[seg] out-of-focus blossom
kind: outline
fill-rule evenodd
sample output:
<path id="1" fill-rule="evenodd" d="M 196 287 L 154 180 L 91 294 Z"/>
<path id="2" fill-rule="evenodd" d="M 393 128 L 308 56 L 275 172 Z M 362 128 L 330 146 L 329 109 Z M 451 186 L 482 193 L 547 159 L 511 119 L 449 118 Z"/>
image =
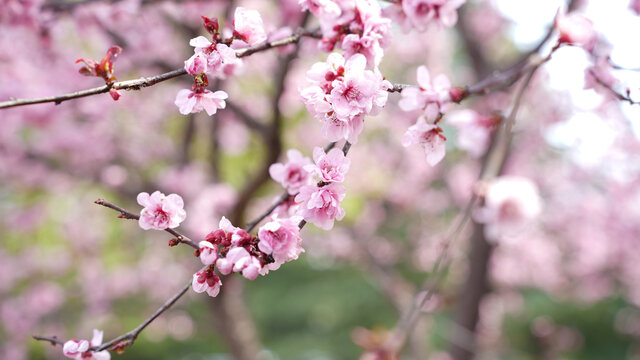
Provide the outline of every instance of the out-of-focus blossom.
<path id="1" fill-rule="evenodd" d="M 98 352 L 89 350 L 90 347 L 96 347 L 102 345 L 103 336 L 103 332 L 94 328 L 93 333 L 93 337 L 91 341 L 83 340 L 70 340 L 64 343 L 63 348 L 63 353 L 66 357 L 78 360 L 108 360 L 111 358 L 108 350 L 103 350 Z"/>
<path id="2" fill-rule="evenodd" d="M 183 198 L 176 194 L 165 195 L 158 191 L 156 191 L 150 195 L 145 192 L 138 194 L 137 199 L 138 204 L 144 207 L 141 211 L 140 215 L 139 224 L 141 228 L 146 230 L 150 229 L 163 230 L 177 227 L 186 217 L 186 211 L 183 209 L 184 205 Z"/>
<path id="3" fill-rule="evenodd" d="M 267 255 L 272 255 L 275 261 L 280 264 L 297 259 L 300 253 L 305 251 L 301 245 L 302 240 L 298 225 L 303 217 L 295 216 L 290 218 L 282 219 L 275 217 L 259 229 L 258 234 L 259 239 L 258 248 Z"/>
<path id="4" fill-rule="evenodd" d="M 308 170 L 305 169 L 307 165 L 311 164 L 311 160 L 309 158 L 305 157 L 296 149 L 291 149 L 287 151 L 287 157 L 288 161 L 285 163 L 278 163 L 272 164 L 269 168 L 269 173 L 273 180 L 279 183 L 292 195 L 297 193 L 301 187 L 308 184 L 310 178 Z"/>
<path id="5" fill-rule="evenodd" d="M 341 15 L 342 12 L 340 6 L 335 2 L 331 0 L 298 0 L 299 3 L 303 10 L 309 10 L 311 13 L 320 18 L 336 18 Z"/>
<path id="6" fill-rule="evenodd" d="M 586 51 L 592 51 L 596 45 L 597 39 L 597 34 L 591 21 L 581 14 L 574 12 L 567 14 L 565 9 L 561 8 L 556 16 L 555 23 L 554 25 L 560 34 L 558 41 L 560 43 L 564 43 L 583 47 Z"/>
<path id="7" fill-rule="evenodd" d="M 350 160 L 344 155 L 343 151 L 337 148 L 333 148 L 327 154 L 321 147 L 316 147 L 313 152 L 314 164 L 304 166 L 306 170 L 318 176 L 320 181 L 328 183 L 343 182 L 350 165 Z"/>
<path id="8" fill-rule="evenodd" d="M 437 24 L 443 27 L 451 27 L 455 25 L 458 19 L 457 10 L 466 0 L 404 0 L 402 3 L 402 8 L 409 22 L 419 31 L 424 31 L 432 24 Z"/>
<path id="9" fill-rule="evenodd" d="M 301 204 L 299 209 L 302 216 L 305 220 L 313 223 L 317 226 L 325 230 L 331 230 L 334 224 L 334 220 L 341 220 L 345 215 L 344 209 L 340 206 L 340 202 L 346 197 L 346 191 L 342 186 L 336 183 L 333 183 L 325 186 L 317 187 L 313 185 L 305 186 L 300 189 L 300 193 L 296 196 L 295 201 Z"/>
<path id="10" fill-rule="evenodd" d="M 485 223 L 485 233 L 489 239 L 496 240 L 504 236 L 509 236 L 514 235 L 523 230 L 523 228 L 541 212 L 541 202 L 536 185 L 527 178 L 515 176 L 503 176 L 496 179 L 490 183 L 486 192 L 484 207 L 478 210 L 475 216 L 478 221 Z"/>
<path id="11" fill-rule="evenodd" d="M 420 117 L 417 122 L 408 129 L 403 136 L 402 141 L 402 145 L 406 147 L 410 146 L 414 144 L 418 144 L 422 146 L 424 150 L 427 162 L 432 166 L 434 166 L 444 158 L 446 150 L 446 138 L 442 134 L 442 130 L 439 126 L 427 123 L 424 117 Z"/>
<path id="12" fill-rule="evenodd" d="M 631 0 L 629 7 L 637 14 L 640 15 L 640 0 Z"/>
<path id="13" fill-rule="evenodd" d="M 473 110 L 468 109 L 449 113 L 446 119 L 448 124 L 450 124 L 457 128 L 458 132 L 456 138 L 458 147 L 466 151 L 474 157 L 479 157 L 485 153 L 489 145 L 492 132 L 500 122 L 500 118 L 496 116 L 487 116 L 479 113 Z"/>
<path id="14" fill-rule="evenodd" d="M 208 267 L 207 269 L 196 272 L 193 276 L 192 285 L 193 290 L 198 293 L 207 292 L 208 296 L 215 297 L 219 294 L 222 283 L 218 275 L 213 271 L 211 267 Z"/>
<path id="15" fill-rule="evenodd" d="M 235 11 L 234 18 L 234 35 L 250 45 L 255 45 L 265 41 L 267 37 L 264 29 L 263 22 L 259 12 L 255 10 L 249 10 L 239 6 Z"/>
<path id="16" fill-rule="evenodd" d="M 181 114 L 186 115 L 192 113 L 197 113 L 204 110 L 211 116 L 217 112 L 217 109 L 224 109 L 226 105 L 225 99 L 229 98 L 226 92 L 220 90 L 212 93 L 210 90 L 206 89 L 196 91 L 187 89 L 184 89 L 179 91 L 176 97 L 175 103 L 178 107 Z"/>

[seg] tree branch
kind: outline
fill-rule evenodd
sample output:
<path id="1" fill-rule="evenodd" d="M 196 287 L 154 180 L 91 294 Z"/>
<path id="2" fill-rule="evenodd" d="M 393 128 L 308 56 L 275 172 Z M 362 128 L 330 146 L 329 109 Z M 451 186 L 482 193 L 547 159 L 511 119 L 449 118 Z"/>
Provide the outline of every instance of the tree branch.
<path id="1" fill-rule="evenodd" d="M 57 105 L 65 101 L 104 93 L 114 90 L 139 90 L 173 78 L 188 74 L 184 68 L 180 68 L 161 74 L 149 77 L 143 77 L 138 79 L 116 82 L 111 85 L 105 85 L 90 89 L 82 90 L 62 95 L 29 99 L 13 99 L 4 102 L 0 102 L 0 109 L 13 107 L 52 102 Z M 238 50 L 236 52 L 237 57 L 244 57 L 262 51 L 273 48 L 284 46 L 298 42 L 303 37 L 319 38 L 320 34 L 316 29 L 312 31 L 301 29 L 293 35 L 283 39 L 264 43 L 259 45 Z"/>
<path id="2" fill-rule="evenodd" d="M 128 219 L 139 220 L 140 216 L 126 210 L 103 199 L 97 199 L 94 203 L 114 210 L 120 213 L 119 218 Z M 185 235 L 182 234 L 173 229 L 168 228 L 163 230 L 171 234 L 176 237 L 175 240 L 179 243 L 183 243 L 192 247 L 195 249 L 199 249 L 198 244 Z"/>

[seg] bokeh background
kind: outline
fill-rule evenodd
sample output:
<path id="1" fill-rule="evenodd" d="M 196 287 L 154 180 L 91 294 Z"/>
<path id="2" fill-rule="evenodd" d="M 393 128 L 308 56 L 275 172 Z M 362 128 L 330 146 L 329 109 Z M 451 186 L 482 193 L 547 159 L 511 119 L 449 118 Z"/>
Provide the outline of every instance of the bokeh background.
<path id="1" fill-rule="evenodd" d="M 63 359 L 60 349 L 31 339 L 31 334 L 56 335 L 62 339 L 90 337 L 93 328 L 104 329 L 106 340 L 132 329 L 178 289 L 200 266 L 187 247 L 168 248 L 168 234 L 141 230 L 135 222 L 117 219 L 115 213 L 92 203 L 100 197 L 136 212 L 135 194 L 142 191 L 181 194 L 188 216 L 181 229 L 196 239 L 203 238 L 234 205 L 239 191 L 260 166 L 268 151 L 261 137 L 245 125 L 242 111 L 266 124 L 273 113 L 274 80 L 284 49 L 248 56 L 243 74 L 216 84 L 241 111 L 225 110 L 210 118 L 205 113 L 182 117 L 173 103 L 178 89 L 190 87 L 189 79 L 179 78 L 140 91 L 126 92 L 116 103 L 106 94 L 71 101 L 0 110 L 0 359 Z M 584 71 L 594 61 L 580 48 L 564 47 L 534 76 L 517 123 L 513 148 L 505 173 L 530 177 L 538 186 L 545 205 L 541 217 L 518 236 L 493 245 L 488 271 L 488 292 L 482 299 L 475 352 L 482 359 L 640 359 L 640 142 L 640 106 L 619 102 L 603 89 L 584 89 Z M 355 359 L 363 352 L 363 344 L 392 329 L 399 318 L 398 308 L 427 277 L 453 221 L 468 201 L 481 159 L 457 145 L 457 128 L 443 122 L 448 148 L 444 162 L 433 168 L 426 164 L 419 148 L 402 148 L 401 136 L 416 117 L 397 108 L 398 94 L 392 94 L 384 112 L 366 120 L 365 131 L 350 154 L 352 165 L 347 179 L 346 218 L 328 233 L 309 226 L 303 232 L 305 255 L 262 278 L 223 286 L 256 328 L 264 359 Z M 53 95 L 101 85 L 101 79 L 79 76 L 76 58 L 101 58 L 108 47 L 117 43 L 125 49 L 116 62 L 116 76 L 121 80 L 157 74 L 179 67 L 190 55 L 189 39 L 203 33 L 199 15 L 224 17 L 227 0 L 117 1 L 0 0 L 0 96 L 0 100 Z M 491 71 L 505 68 L 537 43 L 548 30 L 562 1 L 470 0 L 463 6 L 457 28 L 404 33 L 398 28 L 381 64 L 382 73 L 393 83 L 415 83 L 415 68 L 426 64 L 433 74 L 445 73 L 456 85 L 468 85 L 481 77 L 469 54 L 469 43 L 479 47 Z M 124 354 L 112 357 L 126 359 L 231 359 L 215 298 L 189 292 L 175 307 L 153 323 Z M 445 280 L 417 328 L 405 357 L 443 359 L 452 341 L 464 347 L 470 334 L 457 330 L 454 320 L 468 270 L 470 226 L 453 246 Z M 312 146 L 324 146 L 319 123 L 310 116 L 297 96 L 309 65 L 326 58 L 314 39 L 304 39 L 286 78 L 285 90 L 277 105 L 283 114 L 283 144 L 311 156 Z M 625 0 L 578 1 L 579 10 L 592 20 L 616 65 L 640 68 L 637 35 L 640 31 L 640 19 Z M 303 17 L 295 0 L 236 1 L 234 5 L 260 10 L 268 31 L 297 27 Z M 485 114 L 507 113 L 513 98 L 508 90 L 476 98 L 457 106 L 451 116 L 467 108 Z M 264 210 L 281 190 L 269 181 L 249 204 L 246 219 Z M 617 70 L 617 88 L 630 89 L 632 98 L 639 98 L 640 72 Z"/>

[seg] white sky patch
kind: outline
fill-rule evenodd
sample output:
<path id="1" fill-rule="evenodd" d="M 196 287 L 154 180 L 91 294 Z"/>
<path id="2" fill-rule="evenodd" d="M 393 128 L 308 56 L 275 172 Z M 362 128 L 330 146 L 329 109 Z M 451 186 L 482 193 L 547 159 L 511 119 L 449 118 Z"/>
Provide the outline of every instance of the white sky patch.
<path id="1" fill-rule="evenodd" d="M 607 153 L 615 139 L 616 133 L 605 120 L 593 113 L 589 112 L 578 112 L 568 120 L 550 126 L 545 135 L 546 140 L 552 145 L 562 149 L 570 150 L 570 154 L 573 160 L 584 166 L 588 166 L 597 165 Z"/>
<path id="2" fill-rule="evenodd" d="M 630 0 L 590 0 L 582 13 L 594 23 L 594 28 L 612 47 L 611 56 L 613 63 L 628 68 L 640 68 L 640 49 L 637 38 L 640 33 L 640 17 L 629 9 Z M 512 21 L 510 34 L 514 43 L 519 49 L 528 50 L 542 38 L 553 21 L 557 11 L 566 1 L 559 0 L 517 1 L 513 0 L 493 0 L 494 6 L 508 19 Z M 584 90 L 584 70 L 593 63 L 590 58 L 582 49 L 575 47 L 564 47 L 554 54 L 552 60 L 543 66 L 549 75 L 549 86 L 554 89 L 568 91 L 574 106 L 578 111 L 594 110 L 602 101 L 602 97 L 593 90 Z M 594 114 L 579 113 L 575 117 L 570 119 L 558 128 L 549 132 L 554 134 L 548 140 L 558 147 L 560 143 L 575 145 L 580 142 L 578 153 L 580 158 L 600 155 L 606 144 L 612 142 L 615 137 L 614 130 L 603 125 L 604 121 Z M 640 71 L 616 71 L 612 73 L 622 82 L 614 88 L 623 94 L 628 87 L 631 91 L 631 99 L 640 100 Z M 636 138 L 640 139 L 640 105 L 631 105 L 621 102 L 621 109 L 631 124 Z M 596 140 L 595 132 L 601 130 L 605 132 Z M 580 134 L 572 134 L 566 129 L 575 129 Z M 585 149 L 585 144 L 591 144 L 595 149 Z M 568 136 L 564 141 L 559 136 Z M 554 44 L 549 44 L 547 51 Z"/>

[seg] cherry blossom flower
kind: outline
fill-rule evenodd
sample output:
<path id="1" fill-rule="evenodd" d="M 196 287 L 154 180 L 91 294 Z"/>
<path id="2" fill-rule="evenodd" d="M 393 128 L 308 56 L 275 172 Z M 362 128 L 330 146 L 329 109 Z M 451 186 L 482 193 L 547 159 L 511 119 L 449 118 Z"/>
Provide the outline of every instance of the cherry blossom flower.
<path id="1" fill-rule="evenodd" d="M 207 72 L 207 57 L 202 53 L 195 53 L 192 57 L 185 61 L 185 65 L 184 67 L 187 72 L 191 75 L 197 75 L 202 73 Z"/>
<path id="2" fill-rule="evenodd" d="M 322 18 L 336 18 L 340 16 L 342 12 L 341 8 L 334 1 L 330 0 L 298 0 L 299 4 L 302 8 L 303 11 L 308 10 L 317 17 Z"/>
<path id="3" fill-rule="evenodd" d="M 222 283 L 219 277 L 213 270 L 210 266 L 207 269 L 196 272 L 193 276 L 192 285 L 193 290 L 198 293 L 207 292 L 208 296 L 215 297 L 219 294 Z"/>
<path id="4" fill-rule="evenodd" d="M 203 265 L 211 265 L 215 263 L 218 257 L 217 248 L 214 244 L 208 241 L 201 241 L 199 244 L 199 253 L 200 251 L 199 257 Z"/>
<path id="5" fill-rule="evenodd" d="M 337 183 L 333 183 L 328 185 L 320 187 L 312 186 L 305 186 L 300 189 L 300 193 L 296 196 L 295 201 L 301 204 L 299 209 L 303 218 L 308 221 L 325 230 L 329 230 L 333 228 L 335 219 L 340 220 L 345 217 L 345 212 L 340 203 L 346 195 L 345 189 Z"/>
<path id="6" fill-rule="evenodd" d="M 291 149 L 287 151 L 287 156 L 288 160 L 286 164 L 278 163 L 272 164 L 269 168 L 269 173 L 273 180 L 279 183 L 292 195 L 297 193 L 302 186 L 307 185 L 310 178 L 308 171 L 304 169 L 306 165 L 311 164 L 311 160 L 308 158 L 303 156 L 298 150 Z"/>
<path id="7" fill-rule="evenodd" d="M 478 210 L 474 216 L 477 220 L 485 224 L 485 233 L 488 238 L 496 240 L 504 236 L 512 236 L 523 230 L 524 227 L 541 212 L 541 204 L 536 185 L 527 178 L 515 176 L 503 176 L 496 179 L 490 183 L 486 192 L 484 207 Z"/>
<path id="8" fill-rule="evenodd" d="M 466 0 L 404 0 L 402 3 L 402 8 L 407 18 L 416 29 L 420 31 L 425 31 L 431 23 L 436 23 L 443 27 L 451 27 L 455 25 L 458 19 L 457 10 Z"/>
<path id="9" fill-rule="evenodd" d="M 406 131 L 402 139 L 402 145 L 406 147 L 415 144 L 419 144 L 423 147 L 425 154 L 427 163 L 434 166 L 444 158 L 446 150 L 446 146 L 445 143 L 446 139 L 442 134 L 442 130 L 439 126 L 427 123 L 424 117 L 420 117 L 417 122 Z"/>
<path id="10" fill-rule="evenodd" d="M 586 51 L 592 51 L 596 45 L 597 39 L 597 33 L 593 27 L 593 23 L 589 19 L 582 15 L 574 12 L 567 14 L 566 9 L 562 8 L 557 13 L 554 26 L 560 34 L 558 41 L 560 43 L 565 43 L 571 45 L 575 45 L 583 47 Z"/>
<path id="11" fill-rule="evenodd" d="M 401 109 L 405 111 L 423 110 L 424 115 L 430 122 L 437 118 L 439 113 L 446 111 L 446 107 L 452 98 L 451 94 L 454 89 L 452 89 L 448 78 L 442 74 L 435 77 L 432 84 L 428 69 L 424 66 L 420 66 L 417 70 L 417 81 L 420 88 L 412 87 L 408 87 L 402 90 L 402 98 L 398 104 Z"/>
<path id="12" fill-rule="evenodd" d="M 243 247 L 234 247 L 228 252 L 224 258 L 219 258 L 216 263 L 216 267 L 224 276 L 232 272 L 241 272 L 244 277 L 253 281 L 258 276 L 262 267 L 260 262 L 256 257 L 252 255 Z"/>
<path id="13" fill-rule="evenodd" d="M 373 99 L 377 92 L 379 86 L 373 77 L 373 73 L 369 71 L 365 71 L 366 65 L 366 58 L 360 54 L 355 54 L 346 61 L 345 68 L 345 74 L 342 80 L 334 80 L 332 84 L 333 88 L 330 93 L 329 99 L 338 117 L 345 118 L 355 116 L 361 113 L 368 113 L 373 108 Z"/>
<path id="14" fill-rule="evenodd" d="M 138 204 L 144 207 L 141 211 L 139 222 L 140 227 L 145 230 L 151 229 L 162 230 L 169 228 L 176 228 L 186 217 L 186 211 L 183 209 L 184 205 L 183 198 L 176 194 L 165 195 L 158 191 L 156 191 L 150 195 L 145 192 L 138 194 L 137 199 Z"/>
<path id="15" fill-rule="evenodd" d="M 213 43 L 204 36 L 199 36 L 190 40 L 189 44 L 195 48 L 194 50 L 195 54 L 203 54 L 207 61 L 206 71 L 209 75 L 223 79 L 230 75 L 234 74 L 242 65 L 242 60 L 236 56 L 236 52 L 228 46 L 224 44 Z"/>
<path id="16" fill-rule="evenodd" d="M 368 66 L 373 67 L 378 66 L 383 56 L 383 51 L 377 38 L 369 36 L 362 36 L 355 34 L 349 34 L 342 39 L 342 49 L 345 57 L 349 58 L 356 54 L 362 54 L 366 58 Z"/>
<path id="17" fill-rule="evenodd" d="M 273 257 L 276 263 L 283 263 L 297 259 L 300 253 L 305 251 L 301 246 L 302 239 L 300 235 L 300 231 L 298 225 L 303 218 L 299 216 L 295 216 L 290 218 L 282 219 L 275 217 L 260 228 L 258 232 L 259 241 L 258 248 L 264 253 Z"/>
<path id="18" fill-rule="evenodd" d="M 184 89 L 179 91 L 176 97 L 175 103 L 178 107 L 181 114 L 186 115 L 190 113 L 197 113 L 204 110 L 211 116 L 217 112 L 217 109 L 223 109 L 227 106 L 224 100 L 228 98 L 228 94 L 220 90 L 212 93 L 209 89 L 195 90 Z"/>
<path id="19" fill-rule="evenodd" d="M 350 160 L 344 155 L 343 151 L 337 148 L 330 149 L 329 153 L 325 153 L 324 149 L 320 147 L 316 147 L 313 152 L 313 158 L 316 164 L 306 165 L 305 170 L 317 175 L 321 181 L 326 183 L 343 182 L 350 165 Z"/>
<path id="20" fill-rule="evenodd" d="M 242 7 L 237 7 L 234 16 L 234 35 L 250 45 L 255 45 L 259 43 L 264 42 L 267 38 L 264 28 L 262 19 L 258 11 L 252 10 L 248 10 Z"/>
<path id="21" fill-rule="evenodd" d="M 63 354 L 69 358 L 79 360 L 109 360 L 111 357 L 108 350 L 104 350 L 97 352 L 89 350 L 90 347 L 96 347 L 102 345 L 103 336 L 103 332 L 94 328 L 93 333 L 93 337 L 91 341 L 83 340 L 70 340 L 64 343 L 63 348 Z"/>

